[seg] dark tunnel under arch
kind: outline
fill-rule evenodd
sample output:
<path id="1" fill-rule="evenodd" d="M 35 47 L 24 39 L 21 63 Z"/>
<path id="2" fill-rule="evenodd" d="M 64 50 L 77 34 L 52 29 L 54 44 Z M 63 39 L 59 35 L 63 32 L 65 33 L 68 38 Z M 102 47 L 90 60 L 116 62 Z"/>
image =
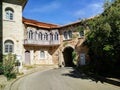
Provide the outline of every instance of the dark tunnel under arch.
<path id="1" fill-rule="evenodd" d="M 64 60 L 65 67 L 71 67 L 75 66 L 73 62 L 72 53 L 74 50 L 72 47 L 66 47 L 63 52 Z"/>

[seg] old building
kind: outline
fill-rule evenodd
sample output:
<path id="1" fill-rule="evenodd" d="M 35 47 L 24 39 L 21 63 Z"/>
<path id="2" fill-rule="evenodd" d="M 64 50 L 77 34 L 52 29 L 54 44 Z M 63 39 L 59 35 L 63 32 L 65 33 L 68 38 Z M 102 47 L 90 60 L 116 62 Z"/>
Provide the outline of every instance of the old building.
<path id="1" fill-rule="evenodd" d="M 84 36 L 86 32 L 86 30 L 79 31 L 74 27 L 78 27 L 76 26 L 80 25 L 80 21 L 70 24 L 61 26 L 53 24 L 46 23 L 28 19 L 23 17 L 22 16 L 22 12 L 26 3 L 27 3 L 27 0 L 3 0 L 2 4 L 3 8 L 3 53 L 4 54 L 12 53 L 17 55 L 17 59 L 21 62 L 21 67 L 22 69 L 22 65 L 44 64 L 58 65 L 63 66 L 74 66 L 72 54 L 73 50 L 77 55 L 76 56 L 77 63 L 81 65 L 85 65 L 87 58 L 87 53 L 88 49 L 84 46 L 81 44 L 84 42 L 85 38 Z"/>

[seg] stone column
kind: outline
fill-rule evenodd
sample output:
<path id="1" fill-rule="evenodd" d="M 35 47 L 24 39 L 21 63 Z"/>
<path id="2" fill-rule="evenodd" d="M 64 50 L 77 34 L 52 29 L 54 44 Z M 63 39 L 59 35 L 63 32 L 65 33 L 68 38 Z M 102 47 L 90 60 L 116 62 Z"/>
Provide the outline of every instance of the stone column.
<path id="1" fill-rule="evenodd" d="M 34 63 L 34 50 L 30 50 L 30 65 L 33 65 Z"/>
<path id="2" fill-rule="evenodd" d="M 61 67 L 64 67 L 64 60 L 62 51 L 59 51 L 59 64 L 57 64 Z"/>

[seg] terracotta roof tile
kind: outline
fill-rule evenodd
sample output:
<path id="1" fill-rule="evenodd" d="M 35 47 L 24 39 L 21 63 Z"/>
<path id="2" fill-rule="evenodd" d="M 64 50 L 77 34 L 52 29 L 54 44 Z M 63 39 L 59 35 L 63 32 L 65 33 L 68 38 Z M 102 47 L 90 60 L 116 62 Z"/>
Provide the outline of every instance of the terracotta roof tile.
<path id="1" fill-rule="evenodd" d="M 67 24 L 66 24 L 62 26 L 59 27 L 62 28 L 70 26 L 79 24 L 83 21 L 92 19 L 99 16 L 100 15 L 95 15 L 97 16 L 92 16 L 92 17 L 81 20 L 78 20 L 78 21 Z"/>
<path id="2" fill-rule="evenodd" d="M 79 20 L 75 22 L 70 23 L 62 26 L 54 24 L 47 23 L 41 22 L 35 20 L 27 19 L 23 17 L 23 23 L 27 24 L 28 25 L 36 26 L 37 27 L 49 29 L 54 28 L 63 28 L 71 26 L 80 24 L 82 21 L 92 19 L 98 16 L 100 15 L 98 15 L 96 16 L 94 16 L 83 20 Z"/>
<path id="3" fill-rule="evenodd" d="M 27 19 L 23 17 L 23 23 L 27 24 L 28 25 L 36 26 L 37 27 L 49 29 L 52 28 L 59 28 L 59 25 L 46 23 L 42 22 L 39 22 L 35 20 Z"/>

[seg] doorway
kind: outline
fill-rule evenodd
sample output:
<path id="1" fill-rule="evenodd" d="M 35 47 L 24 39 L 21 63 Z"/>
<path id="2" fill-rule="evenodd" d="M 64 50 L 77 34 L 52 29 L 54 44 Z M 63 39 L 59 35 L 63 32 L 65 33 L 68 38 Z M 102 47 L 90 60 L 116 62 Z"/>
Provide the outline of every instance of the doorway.
<path id="1" fill-rule="evenodd" d="M 28 51 L 25 51 L 25 63 L 26 65 L 30 65 L 30 51 L 26 50 Z"/>
<path id="2" fill-rule="evenodd" d="M 73 62 L 72 53 L 74 50 L 72 47 L 66 47 L 63 52 L 64 60 L 65 64 L 64 62 L 65 66 L 66 67 L 71 67 L 75 66 Z"/>

